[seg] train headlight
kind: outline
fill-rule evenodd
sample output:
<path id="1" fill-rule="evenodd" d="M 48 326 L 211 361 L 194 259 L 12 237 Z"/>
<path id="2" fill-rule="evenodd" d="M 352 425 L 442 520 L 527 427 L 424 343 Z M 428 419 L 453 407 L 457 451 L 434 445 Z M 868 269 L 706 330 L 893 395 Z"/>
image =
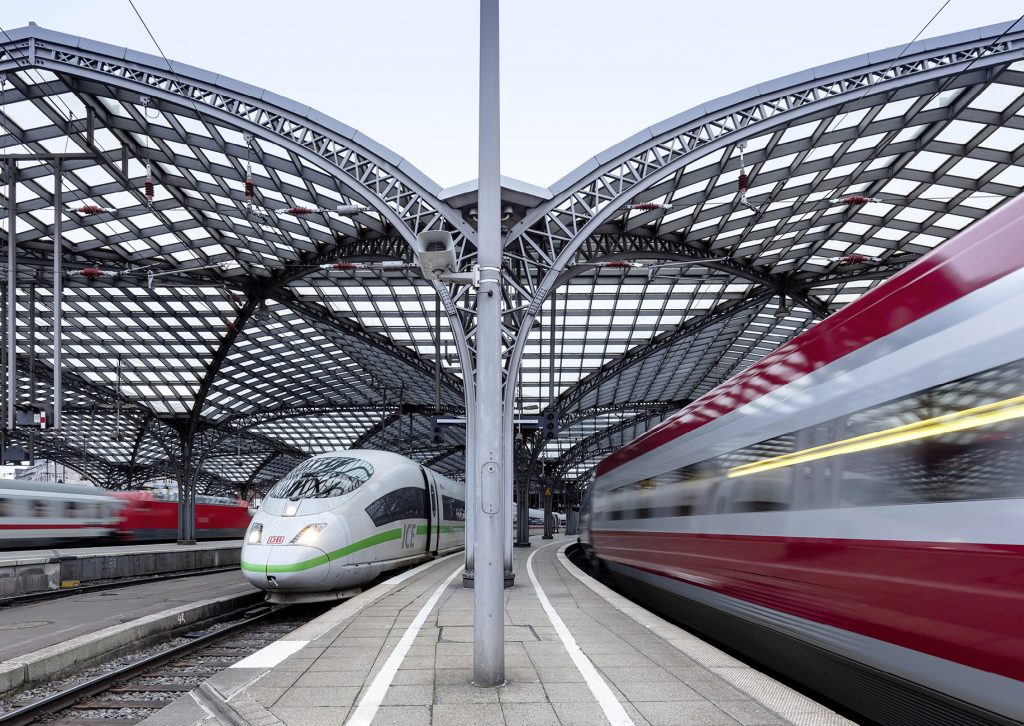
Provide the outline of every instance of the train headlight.
<path id="1" fill-rule="evenodd" d="M 252 525 L 247 535 L 246 540 L 247 544 L 261 544 L 263 525 L 258 523 Z"/>
<path id="2" fill-rule="evenodd" d="M 308 545 L 313 545 L 317 540 L 321 532 L 327 525 L 327 523 L 317 523 L 304 526 L 295 537 L 291 540 L 290 544 Z"/>

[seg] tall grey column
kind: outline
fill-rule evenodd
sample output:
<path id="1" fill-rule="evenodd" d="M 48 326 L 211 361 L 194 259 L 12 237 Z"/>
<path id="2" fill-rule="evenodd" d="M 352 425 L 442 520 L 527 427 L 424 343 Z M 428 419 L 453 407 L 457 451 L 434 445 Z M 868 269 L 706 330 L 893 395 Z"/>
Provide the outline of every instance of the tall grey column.
<path id="1" fill-rule="evenodd" d="M 496 686 L 504 683 L 504 545 L 505 519 L 502 468 L 504 456 L 504 417 L 512 414 L 503 410 L 501 335 L 501 279 L 502 247 L 500 215 L 499 0 L 480 0 L 480 41 L 478 257 L 480 284 L 477 296 L 476 421 L 474 485 L 479 495 L 472 514 L 475 518 L 474 609 L 474 685 Z"/>
<path id="2" fill-rule="evenodd" d="M 53 271 L 53 414 L 51 426 L 56 431 L 60 431 L 62 410 L 62 243 L 62 227 L 63 215 L 62 192 L 62 162 L 59 158 L 56 162 L 54 185 L 54 214 L 53 237 L 54 250 Z"/>
<path id="3" fill-rule="evenodd" d="M 8 191 L 7 195 L 8 211 L 7 328 L 7 359 L 8 363 L 7 378 L 7 430 L 13 432 L 15 428 L 16 388 L 16 341 L 17 337 L 16 318 L 16 225 L 16 162 L 11 159 L 8 163 Z"/>

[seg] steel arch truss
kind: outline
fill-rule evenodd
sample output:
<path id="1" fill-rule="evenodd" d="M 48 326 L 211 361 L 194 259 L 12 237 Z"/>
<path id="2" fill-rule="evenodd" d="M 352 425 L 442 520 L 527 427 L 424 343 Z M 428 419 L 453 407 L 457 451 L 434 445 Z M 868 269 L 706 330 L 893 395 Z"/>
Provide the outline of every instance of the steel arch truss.
<path id="1" fill-rule="evenodd" d="M 349 443 L 386 413 L 396 398 L 423 406 L 434 400 L 435 342 L 421 335 L 431 325 L 437 292 L 403 272 L 411 258 L 409 243 L 420 230 L 450 228 L 468 251 L 475 231 L 436 195 L 441 189 L 407 162 L 355 130 L 287 98 L 195 68 L 31 26 L 7 33 L 0 47 L 1 174 L 5 183 L 14 175 L 17 218 L 19 360 L 52 361 L 52 242 L 57 158 L 63 175 L 65 293 L 64 377 L 81 385 L 67 392 L 62 438 L 33 437 L 50 455 L 79 460 L 109 486 L 140 482 L 157 470 L 181 473 L 180 440 L 201 468 L 185 468 L 195 479 L 243 490 L 307 455 Z M 458 367 L 441 371 L 441 394 L 444 405 L 461 405 L 464 389 Z M 29 387 L 19 376 L 18 408 L 37 408 L 52 395 L 46 380 Z M 259 412 L 314 410 L 335 412 L 306 418 L 292 414 L 238 431 L 234 428 Z M 111 442 L 94 466 L 76 453 L 76 439 Z M 451 357 L 466 348 L 460 324 L 437 333 Z M 410 289 L 422 300 L 415 310 L 399 304 Z M 361 307 L 372 298 L 378 315 L 370 322 Z M 133 403 L 136 408 L 113 411 L 113 400 Z M 92 206 L 108 211 L 79 214 L 72 209 Z M 281 209 L 325 209 L 296 215 Z M 152 200 L 146 196 L 149 180 L 156 186 Z M 451 309 L 448 289 L 438 291 Z"/>
<path id="2" fill-rule="evenodd" d="M 55 157 L 62 156 L 64 205 L 109 207 L 113 213 L 64 214 L 66 427 L 61 440 L 35 435 L 37 450 L 80 465 L 109 486 L 132 486 L 157 477 L 187 477 L 216 491 L 260 492 L 303 456 L 349 445 L 390 448 L 456 475 L 463 467 L 465 432 L 454 427 L 433 445 L 430 416 L 472 410 L 473 291 L 424 283 L 412 265 L 409 244 L 419 231 L 444 227 L 454 233 L 463 266 L 475 258 L 472 218 L 407 161 L 339 122 L 267 91 L 162 59 L 32 27 L 12 32 L 1 46 L 0 155 L 16 161 L 19 409 L 32 409 L 49 396 L 52 242 Z M 531 415 L 553 406 L 562 420 L 559 439 L 527 441 L 565 479 L 583 482 L 598 457 L 870 289 L 1015 194 L 1024 184 L 1024 29 L 990 27 L 835 63 L 754 87 L 669 119 L 600 154 L 534 201 L 514 200 L 503 264 L 507 409 Z M 147 174 L 157 187 L 151 204 L 146 195 Z M 328 210 L 296 214 L 276 210 L 295 208 Z M 749 187 L 739 195 L 741 164 Z"/>
<path id="3" fill-rule="evenodd" d="M 519 333 L 508 361 L 529 383 L 517 394 L 528 408 L 556 407 L 563 418 L 581 410 L 635 400 L 694 399 L 898 271 L 1017 193 L 1024 182 L 1024 28 L 1004 25 L 933 39 L 795 74 L 707 104 L 648 129 L 595 157 L 552 189 L 550 198 L 525 213 L 509 233 L 505 251 L 518 279 L 519 307 L 512 312 Z M 595 435 L 551 443 L 542 456 L 559 458 L 558 471 L 593 462 L 608 439 Z M 552 402 L 545 359 L 551 349 L 559 359 Z M 549 345 L 553 305 L 555 345 Z"/>

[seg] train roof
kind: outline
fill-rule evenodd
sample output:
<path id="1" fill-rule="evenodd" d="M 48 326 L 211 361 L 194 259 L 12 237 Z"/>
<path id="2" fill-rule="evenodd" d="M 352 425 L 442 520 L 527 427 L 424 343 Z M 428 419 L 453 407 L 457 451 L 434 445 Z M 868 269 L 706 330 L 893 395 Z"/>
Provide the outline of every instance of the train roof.
<path id="1" fill-rule="evenodd" d="M 101 488 L 92 486 L 52 483 L 29 480 L 7 479 L 0 479 L 0 489 L 23 491 L 30 493 L 53 493 L 100 496 L 110 496 L 110 492 Z"/>
<path id="2" fill-rule="evenodd" d="M 699 398 L 600 462 L 596 473 L 602 475 L 761 397 L 912 323 L 948 304 L 995 281 L 1024 266 L 1024 246 L 1017 241 L 1024 226 L 1024 195 L 1020 195 L 972 225 L 904 270 Z"/>
<path id="3" fill-rule="evenodd" d="M 407 457 L 397 453 L 382 450 L 370 449 L 338 449 L 333 451 L 315 455 L 315 459 L 323 458 L 346 457 L 362 459 L 376 468 L 388 466 L 407 465 L 429 469 L 434 475 L 449 481 L 453 480 Z"/>

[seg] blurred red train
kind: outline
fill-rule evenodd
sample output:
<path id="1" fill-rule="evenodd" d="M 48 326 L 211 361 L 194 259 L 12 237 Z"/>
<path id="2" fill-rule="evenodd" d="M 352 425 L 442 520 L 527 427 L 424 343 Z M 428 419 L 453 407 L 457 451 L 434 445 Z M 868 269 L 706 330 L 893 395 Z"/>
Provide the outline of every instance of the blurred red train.
<path id="1" fill-rule="evenodd" d="M 176 490 L 137 490 L 110 493 L 124 503 L 118 513 L 116 537 L 119 542 L 151 542 L 176 540 L 178 533 L 178 498 Z M 246 501 L 227 497 L 197 495 L 195 525 L 197 539 L 205 540 L 218 539 L 242 539 L 252 515 Z"/>
<path id="2" fill-rule="evenodd" d="M 100 544 L 112 542 L 151 542 L 176 540 L 178 528 L 177 492 L 173 490 L 144 490 L 125 492 L 110 492 L 93 487 L 0 479 L 0 548 L 44 547 L 71 544 Z M 242 538 L 251 517 L 247 502 L 233 498 L 199 495 L 196 504 L 196 533 L 199 540 Z"/>

